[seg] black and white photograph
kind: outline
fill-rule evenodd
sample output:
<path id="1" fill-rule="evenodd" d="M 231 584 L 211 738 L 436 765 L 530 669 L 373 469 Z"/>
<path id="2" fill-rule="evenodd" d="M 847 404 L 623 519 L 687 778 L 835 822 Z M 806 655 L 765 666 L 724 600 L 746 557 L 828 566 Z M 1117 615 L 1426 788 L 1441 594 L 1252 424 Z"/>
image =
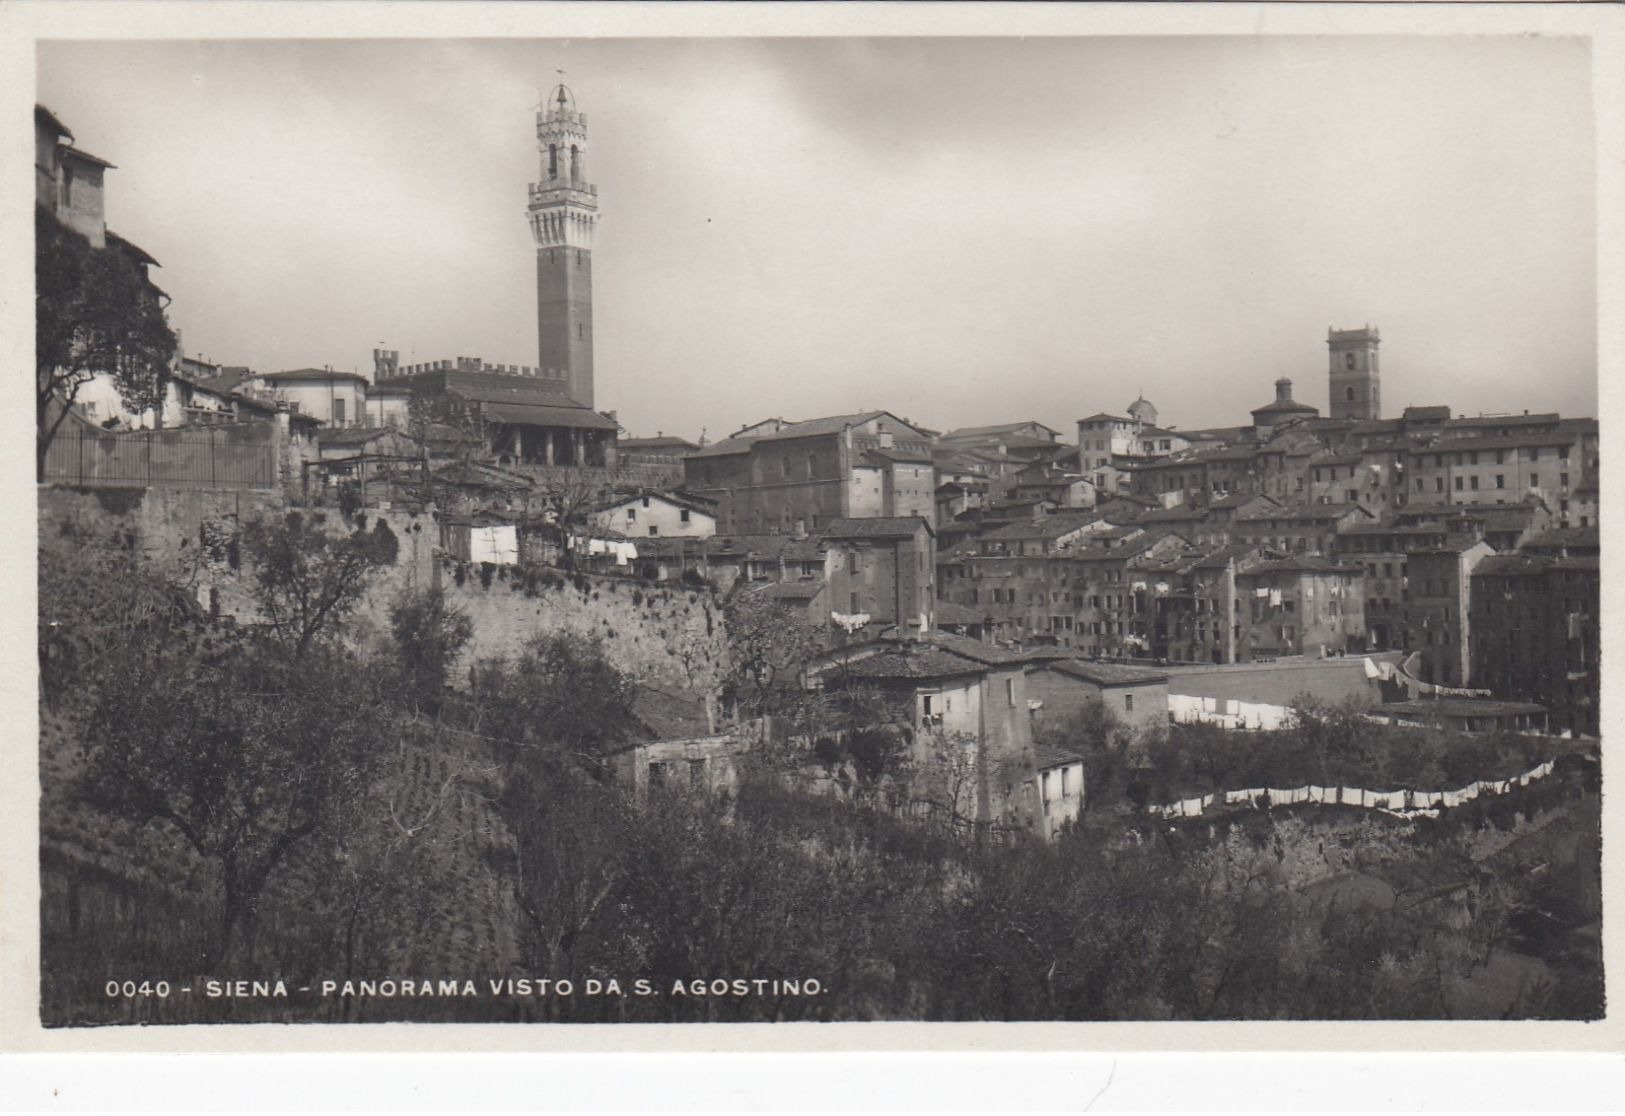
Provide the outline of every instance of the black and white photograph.
<path id="1" fill-rule="evenodd" d="M 7 226 L 33 247 L 34 437 L 16 427 L 17 583 L 37 583 L 37 676 L 19 638 L 15 746 L 37 725 L 37 916 L 37 1025 L 49 1034 L 204 1024 L 320 1024 L 336 1044 L 366 1024 L 1600 1022 L 1605 1021 L 1600 393 L 1599 201 L 1598 48 L 1588 33 L 1234 33 L 1080 34 L 554 35 L 536 34 L 46 38 L 33 45 L 33 225 L 12 205 Z"/>

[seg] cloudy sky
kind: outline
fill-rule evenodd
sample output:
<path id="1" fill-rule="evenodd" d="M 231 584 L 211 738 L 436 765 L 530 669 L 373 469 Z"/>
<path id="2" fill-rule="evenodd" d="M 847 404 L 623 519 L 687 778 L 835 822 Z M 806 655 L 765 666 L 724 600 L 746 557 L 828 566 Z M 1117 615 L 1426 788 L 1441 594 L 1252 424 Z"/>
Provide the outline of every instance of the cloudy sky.
<path id="1" fill-rule="evenodd" d="M 412 362 L 466 354 L 503 362 L 536 362 L 534 253 L 525 220 L 526 184 L 538 175 L 533 106 L 561 68 L 591 120 L 590 170 L 603 205 L 594 263 L 598 406 L 615 410 L 631 434 L 722 435 L 753 420 L 887 408 L 936 428 L 1034 418 L 1064 430 L 1087 413 L 1121 410 L 1142 391 L 1174 426 L 1238 424 L 1288 375 L 1300 400 L 1326 407 L 1326 328 L 1373 324 L 1382 329 L 1385 409 L 1446 402 L 1460 413 L 1533 410 L 1596 414 L 1595 149 L 1585 42 L 1558 37 L 1125 38 L 41 43 L 38 94 L 89 151 L 110 160 L 108 224 L 155 255 L 189 353 L 264 370 L 326 364 L 365 371 L 380 340 Z"/>

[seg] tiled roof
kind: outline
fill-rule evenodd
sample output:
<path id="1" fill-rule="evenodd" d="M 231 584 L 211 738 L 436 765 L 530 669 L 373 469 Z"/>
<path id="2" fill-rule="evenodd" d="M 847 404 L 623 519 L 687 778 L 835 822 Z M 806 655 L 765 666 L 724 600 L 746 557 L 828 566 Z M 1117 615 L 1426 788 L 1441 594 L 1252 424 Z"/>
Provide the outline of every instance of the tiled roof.
<path id="1" fill-rule="evenodd" d="M 1078 420 L 1080 424 L 1085 423 L 1091 423 L 1107 421 L 1117 423 L 1134 424 L 1135 420 L 1128 417 L 1103 413 L 1098 413 L 1085 418 Z"/>
<path id="2" fill-rule="evenodd" d="M 485 402 L 484 413 L 486 417 L 510 424 L 608 430 L 618 430 L 618 423 L 585 407 L 565 406 L 511 402 Z"/>
<path id="3" fill-rule="evenodd" d="M 1441 525 L 1416 525 L 1400 526 L 1382 523 L 1355 523 L 1347 526 L 1339 533 L 1345 537 L 1369 535 L 1394 535 L 1398 536 L 1419 535 L 1435 535 L 1443 532 L 1447 529 Z"/>
<path id="4" fill-rule="evenodd" d="M 108 243 L 119 248 L 142 263 L 154 266 L 161 266 L 158 261 L 143 249 L 127 239 L 107 229 L 104 236 Z"/>
<path id="5" fill-rule="evenodd" d="M 710 735 L 711 730 L 703 702 L 688 692 L 640 683 L 633 695 L 632 714 L 653 740 L 677 740 L 698 738 Z"/>
<path id="6" fill-rule="evenodd" d="M 846 672 L 858 677 L 878 679 L 926 679 L 981 673 L 981 665 L 958 655 L 929 646 L 920 645 L 907 647 L 849 661 L 845 665 Z"/>
<path id="7" fill-rule="evenodd" d="M 642 438 L 623 438 L 618 440 L 617 447 L 622 450 L 666 448 L 697 450 L 702 449 L 698 445 L 680 437 L 670 436 L 657 436 Z"/>
<path id="8" fill-rule="evenodd" d="M 1035 669 L 1055 670 L 1094 684 L 1104 686 L 1153 684 L 1167 681 L 1168 674 L 1136 666 L 1091 662 L 1072 658 L 1047 660 Z"/>
<path id="9" fill-rule="evenodd" d="M 1101 516 L 1091 513 L 1078 515 L 1064 514 L 1047 515 L 1040 519 L 1012 523 L 986 533 L 983 537 L 992 540 L 1056 539 L 1099 521 Z"/>
<path id="10" fill-rule="evenodd" d="M 1318 408 L 1289 399 L 1278 399 L 1254 409 L 1250 412 L 1255 415 L 1285 413 L 1313 413 L 1318 415 Z"/>
<path id="11" fill-rule="evenodd" d="M 1011 650 L 978 640 L 945 632 L 933 631 L 921 637 L 925 642 L 981 664 L 991 666 L 1004 666 L 1026 661 L 1029 656 L 1025 653 Z"/>
<path id="12" fill-rule="evenodd" d="M 882 447 L 866 451 L 863 456 L 866 463 L 883 465 L 888 462 L 905 463 L 933 464 L 933 458 L 928 452 Z"/>
<path id="13" fill-rule="evenodd" d="M 751 436 L 745 437 L 730 437 L 686 455 L 687 458 L 702 458 L 747 453 L 758 438 Z"/>
<path id="14" fill-rule="evenodd" d="M 1358 575 L 1362 572 L 1358 566 L 1343 565 L 1315 556 L 1308 555 L 1264 561 L 1241 572 L 1238 576 L 1248 576 L 1275 573 L 1320 573 Z"/>
<path id="15" fill-rule="evenodd" d="M 1209 509 L 1232 509 L 1241 507 L 1256 500 L 1263 500 L 1272 505 L 1279 506 L 1279 502 L 1266 494 L 1238 492 L 1226 496 L 1209 504 Z"/>
<path id="16" fill-rule="evenodd" d="M 303 382 L 338 379 L 352 380 L 367 384 L 367 378 L 356 373 L 325 369 L 306 368 L 302 369 L 262 374 L 259 378 L 272 382 Z"/>
<path id="17" fill-rule="evenodd" d="M 1515 415 L 1462 416 L 1452 419 L 1446 424 L 1448 429 L 1455 430 L 1460 429 L 1495 428 L 1535 425 L 1547 425 L 1561 421 L 1557 412 Z"/>
<path id="18" fill-rule="evenodd" d="M 1472 577 L 1501 577 L 1534 576 L 1541 574 L 1552 564 L 1550 558 L 1519 554 L 1487 555 L 1473 568 Z"/>
<path id="19" fill-rule="evenodd" d="M 1427 406 L 1407 406 L 1402 413 L 1402 419 L 1406 421 L 1426 421 L 1447 420 L 1451 418 L 1451 408 L 1446 405 L 1431 405 Z"/>
<path id="20" fill-rule="evenodd" d="M 945 600 L 937 600 L 933 606 L 935 623 L 969 626 L 982 624 L 986 618 L 984 613 L 961 604 Z"/>
<path id="21" fill-rule="evenodd" d="M 223 367 L 218 370 L 215 376 L 206 381 L 193 381 L 197 386 L 204 387 L 215 393 L 230 393 L 246 381 L 255 377 L 248 367 Z"/>
<path id="22" fill-rule="evenodd" d="M 107 169 L 117 169 L 115 164 L 96 156 L 76 147 L 68 146 L 57 147 L 59 157 L 75 158 Z"/>
<path id="23" fill-rule="evenodd" d="M 786 535 L 757 534 L 753 535 L 720 535 L 704 540 L 683 540 L 691 545 L 699 544 L 707 555 L 721 556 L 732 555 L 759 558 L 782 558 L 795 561 L 821 561 L 825 552 L 821 539 L 812 537 L 802 538 Z M 700 552 L 697 545 L 694 553 Z"/>
<path id="24" fill-rule="evenodd" d="M 1415 452 L 1425 454 L 1442 452 L 1447 453 L 1489 449 L 1564 447 L 1573 445 L 1582 437 L 1578 432 L 1531 431 L 1523 434 L 1514 433 L 1452 438 L 1437 440 L 1424 447 L 1416 447 Z"/>
<path id="25" fill-rule="evenodd" d="M 1037 425 L 1056 434 L 1060 434 L 1045 425 L 1030 420 L 1023 422 L 1017 422 L 962 428 L 950 431 L 942 436 L 942 441 L 960 441 L 1011 432 L 1025 427 Z"/>
<path id="26" fill-rule="evenodd" d="M 1214 568 L 1222 568 L 1232 560 L 1239 560 L 1257 553 L 1258 547 L 1247 544 L 1234 544 L 1229 546 L 1221 547 L 1203 556 L 1189 567 L 1193 569 Z"/>
<path id="27" fill-rule="evenodd" d="M 643 500 L 657 500 L 672 506 L 705 515 L 715 515 L 716 501 L 692 498 L 682 493 L 661 491 L 654 489 L 636 489 L 638 490 L 617 492 L 595 506 L 592 511 L 599 512 L 621 508 L 630 503 Z"/>
<path id="28" fill-rule="evenodd" d="M 1412 557 L 1429 555 L 1440 556 L 1456 556 L 1479 545 L 1490 546 L 1476 535 L 1464 535 L 1448 536 L 1442 544 L 1413 549 L 1409 552 Z"/>
<path id="29" fill-rule="evenodd" d="M 846 427 L 859 425 L 882 416 L 889 417 L 899 422 L 904 421 L 887 411 L 880 410 L 861 413 L 830 416 L 794 423 L 779 431 L 762 435 L 757 439 L 763 441 L 782 440 L 838 433 Z"/>
<path id="30" fill-rule="evenodd" d="M 1043 771 L 1083 762 L 1083 757 L 1077 753 L 1064 749 L 1035 744 L 1034 751 L 1035 769 Z"/>
<path id="31" fill-rule="evenodd" d="M 1207 513 L 1202 509 L 1178 506 L 1168 509 L 1149 509 L 1137 516 L 1135 522 L 1146 524 L 1166 522 L 1194 522 L 1204 520 Z"/>
<path id="32" fill-rule="evenodd" d="M 1528 550 L 1571 548 L 1596 548 L 1600 546 L 1600 531 L 1595 527 L 1548 530 L 1527 540 L 1523 545 L 1523 549 Z"/>
<path id="33" fill-rule="evenodd" d="M 873 517 L 869 518 L 844 518 L 835 520 L 819 533 L 826 539 L 885 538 L 912 538 L 922 527 L 928 534 L 932 533 L 928 521 L 918 517 Z"/>
<path id="34" fill-rule="evenodd" d="M 35 122 L 43 126 L 58 136 L 66 136 L 70 141 L 74 138 L 72 133 L 49 109 L 42 105 L 36 104 L 35 109 Z"/>
<path id="35" fill-rule="evenodd" d="M 1287 506 L 1245 514 L 1239 517 L 1239 524 L 1274 522 L 1293 520 L 1332 521 L 1354 512 L 1359 512 L 1374 519 L 1369 510 L 1358 504 L 1339 503 Z"/>
<path id="36" fill-rule="evenodd" d="M 1232 441 L 1241 437 L 1247 427 L 1225 427 L 1223 428 L 1209 428 L 1191 429 L 1180 432 L 1187 440 L 1196 441 Z"/>

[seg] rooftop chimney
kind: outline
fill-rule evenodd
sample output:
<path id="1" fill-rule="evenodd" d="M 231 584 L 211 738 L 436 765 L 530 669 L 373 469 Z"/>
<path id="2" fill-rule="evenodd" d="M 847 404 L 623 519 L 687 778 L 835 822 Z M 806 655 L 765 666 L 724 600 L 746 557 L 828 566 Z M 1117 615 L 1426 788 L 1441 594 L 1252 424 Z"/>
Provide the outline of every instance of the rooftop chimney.
<path id="1" fill-rule="evenodd" d="M 1276 401 L 1288 401 L 1292 398 L 1291 394 L 1292 382 L 1289 378 L 1283 377 L 1275 380 L 1276 394 Z"/>

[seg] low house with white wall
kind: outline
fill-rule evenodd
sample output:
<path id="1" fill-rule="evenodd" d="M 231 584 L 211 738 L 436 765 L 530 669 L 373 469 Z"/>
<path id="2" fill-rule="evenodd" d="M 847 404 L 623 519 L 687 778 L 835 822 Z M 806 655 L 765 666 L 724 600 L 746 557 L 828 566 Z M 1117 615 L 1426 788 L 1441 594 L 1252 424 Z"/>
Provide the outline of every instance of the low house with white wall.
<path id="1" fill-rule="evenodd" d="M 1054 840 L 1067 825 L 1075 823 L 1081 815 L 1084 801 L 1084 772 L 1082 756 L 1070 751 L 1040 745 L 1035 747 L 1035 772 L 1046 839 Z"/>
<path id="2" fill-rule="evenodd" d="M 628 538 L 710 538 L 716 534 L 716 516 L 709 504 L 683 495 L 646 490 L 618 497 L 602 505 L 591 514 L 594 524 L 602 530 L 618 532 Z"/>

